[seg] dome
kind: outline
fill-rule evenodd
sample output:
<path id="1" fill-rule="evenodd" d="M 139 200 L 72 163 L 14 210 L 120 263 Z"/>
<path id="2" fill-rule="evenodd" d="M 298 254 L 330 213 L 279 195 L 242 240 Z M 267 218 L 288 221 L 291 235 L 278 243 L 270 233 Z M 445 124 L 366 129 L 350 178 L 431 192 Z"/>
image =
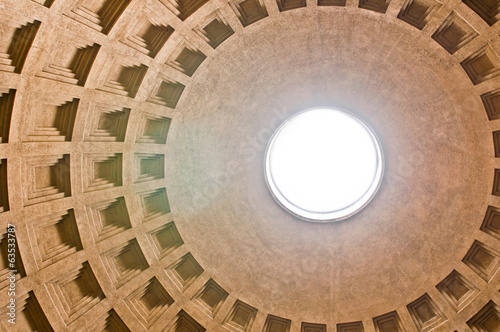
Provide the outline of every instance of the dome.
<path id="1" fill-rule="evenodd" d="M 0 221 L 1 331 L 162 331 L 305 332 L 500 331 L 500 111 L 499 0 L 357 0 L 5 0 L 0 5 Z M 378 191 L 362 209 L 344 219 L 327 223 L 307 222 L 284 209 L 269 190 L 265 174 L 266 149 L 277 128 L 305 110 L 320 108 L 345 109 L 373 130 L 383 152 L 384 170 Z"/>

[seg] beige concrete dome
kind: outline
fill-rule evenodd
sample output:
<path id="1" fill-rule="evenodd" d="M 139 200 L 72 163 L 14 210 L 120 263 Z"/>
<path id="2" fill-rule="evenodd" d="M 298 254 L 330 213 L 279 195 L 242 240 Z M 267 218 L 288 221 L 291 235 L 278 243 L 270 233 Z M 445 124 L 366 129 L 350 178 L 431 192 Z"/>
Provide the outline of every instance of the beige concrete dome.
<path id="1" fill-rule="evenodd" d="M 206 0 L 2 0 L 0 4 L 0 331 L 183 331 L 302 332 L 500 331 L 500 22 L 500 0 Z M 335 107 L 350 111 L 371 126 L 380 140 L 385 157 L 385 173 L 380 189 L 369 205 L 349 219 L 333 223 L 315 224 L 296 218 L 278 205 L 267 188 L 264 175 L 264 151 L 275 129 L 294 114 L 313 107 Z M 15 325 L 10 322 L 8 303 L 16 299 Z"/>

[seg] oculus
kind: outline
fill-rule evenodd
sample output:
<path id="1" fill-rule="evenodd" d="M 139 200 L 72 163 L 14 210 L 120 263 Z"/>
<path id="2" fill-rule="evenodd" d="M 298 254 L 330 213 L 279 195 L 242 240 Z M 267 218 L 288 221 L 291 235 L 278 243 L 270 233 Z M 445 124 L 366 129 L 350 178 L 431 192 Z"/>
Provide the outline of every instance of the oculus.
<path id="1" fill-rule="evenodd" d="M 342 220 L 352 216 L 364 208 L 376 194 L 382 181 L 384 170 L 384 160 L 381 145 L 373 130 L 357 116 L 347 111 L 334 108 L 315 108 L 298 113 L 287 120 L 275 131 L 268 144 L 265 156 L 265 175 L 267 184 L 274 198 L 281 206 L 292 214 L 302 219 L 317 222 L 328 222 Z"/>

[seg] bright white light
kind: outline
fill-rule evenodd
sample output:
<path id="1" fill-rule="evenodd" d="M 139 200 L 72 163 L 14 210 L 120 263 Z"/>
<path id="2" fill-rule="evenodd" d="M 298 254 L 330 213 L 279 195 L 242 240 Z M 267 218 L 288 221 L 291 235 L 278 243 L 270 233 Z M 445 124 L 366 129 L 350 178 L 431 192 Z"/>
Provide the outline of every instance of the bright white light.
<path id="1" fill-rule="evenodd" d="M 329 221 L 345 219 L 363 208 L 371 199 L 378 189 L 383 173 L 383 161 L 381 149 L 375 136 L 366 125 L 350 113 L 335 109 L 313 109 L 298 114 L 287 121 L 276 131 L 269 144 L 266 156 L 266 178 L 273 195 L 279 203 L 291 212 L 305 219 L 320 221 Z"/>

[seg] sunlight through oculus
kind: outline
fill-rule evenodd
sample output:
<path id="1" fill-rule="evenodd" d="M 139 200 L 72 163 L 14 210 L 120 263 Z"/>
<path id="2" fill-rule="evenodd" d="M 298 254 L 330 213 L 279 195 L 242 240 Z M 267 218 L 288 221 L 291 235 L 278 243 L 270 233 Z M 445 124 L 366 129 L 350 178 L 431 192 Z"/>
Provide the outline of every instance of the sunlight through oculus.
<path id="1" fill-rule="evenodd" d="M 266 152 L 265 169 L 267 183 L 276 201 L 294 215 L 306 220 L 324 222 L 346 219 L 359 211 L 369 203 L 379 188 L 383 175 L 383 155 L 378 139 L 368 126 L 353 114 L 339 109 L 322 109 L 304 111 L 290 118 L 277 129 L 270 141 Z"/>

